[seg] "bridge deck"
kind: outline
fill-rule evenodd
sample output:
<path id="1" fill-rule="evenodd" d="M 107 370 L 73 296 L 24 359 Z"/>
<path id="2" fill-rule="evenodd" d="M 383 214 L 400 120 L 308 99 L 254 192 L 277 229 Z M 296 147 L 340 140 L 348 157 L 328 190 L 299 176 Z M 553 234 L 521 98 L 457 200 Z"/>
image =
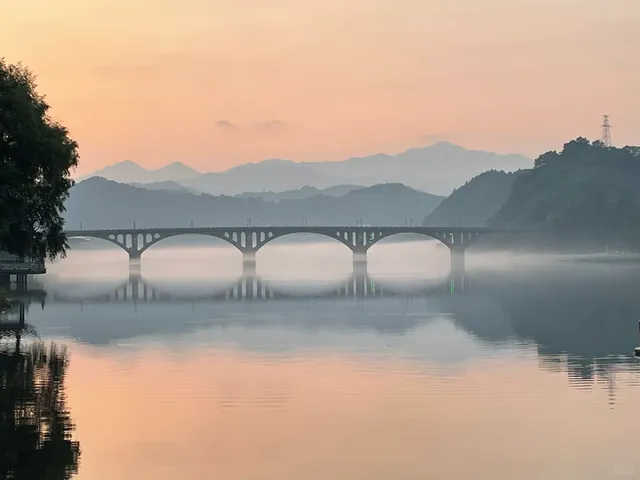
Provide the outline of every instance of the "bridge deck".
<path id="1" fill-rule="evenodd" d="M 304 233 L 323 233 L 327 231 L 343 231 L 366 232 L 379 230 L 392 231 L 399 233 L 427 233 L 443 231 L 454 232 L 467 232 L 471 231 L 480 233 L 497 232 L 497 230 L 482 226 L 476 227 L 466 226 L 462 227 L 414 226 L 382 226 L 378 225 L 358 226 L 333 225 L 319 226 L 279 226 L 263 225 L 261 226 L 213 226 L 191 227 L 165 227 L 159 228 L 149 227 L 70 230 L 66 231 L 67 236 L 80 236 L 103 233 L 136 234 L 150 232 L 161 233 L 222 233 L 230 231 L 256 232 L 273 231 L 293 233 L 299 232 Z"/>

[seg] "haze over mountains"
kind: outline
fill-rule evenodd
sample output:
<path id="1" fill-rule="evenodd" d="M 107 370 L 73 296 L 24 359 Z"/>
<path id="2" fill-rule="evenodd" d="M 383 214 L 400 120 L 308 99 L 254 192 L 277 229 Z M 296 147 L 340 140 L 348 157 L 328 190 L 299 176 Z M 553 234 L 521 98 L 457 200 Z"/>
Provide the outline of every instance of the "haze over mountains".
<path id="1" fill-rule="evenodd" d="M 315 187 L 305 186 L 299 189 L 292 190 L 288 190 L 281 192 L 246 192 L 236 195 L 236 197 L 259 198 L 272 202 L 277 202 L 281 200 L 293 200 L 307 198 L 320 195 L 335 197 L 340 197 L 354 190 L 358 190 L 364 187 L 357 185 L 337 185 L 323 189 L 319 189 Z"/>
<path id="2" fill-rule="evenodd" d="M 251 164 L 244 164 L 222 172 L 201 173 L 179 162 L 175 162 L 158 170 L 147 170 L 130 161 L 121 162 L 98 171 L 91 175 L 101 177 L 123 183 L 154 184 L 165 182 L 173 182 L 172 190 L 178 184 L 189 189 L 214 195 L 236 195 L 248 192 L 280 192 L 299 189 L 306 186 L 321 189 L 342 185 L 370 186 L 382 183 L 401 183 L 412 188 L 438 195 L 446 195 L 475 176 L 488 170 L 503 170 L 509 172 L 532 167 L 532 160 L 521 155 L 500 155 L 494 153 L 470 150 L 445 142 L 439 142 L 428 147 L 414 148 L 397 155 L 378 154 L 335 162 L 295 162 L 288 160 L 273 159 Z"/>
<path id="3" fill-rule="evenodd" d="M 354 224 L 359 221 L 371 225 L 402 225 L 406 223 L 436 225 L 483 226 L 497 213 L 508 197 L 516 174 L 510 172 L 532 168 L 533 161 L 519 155 L 503 155 L 469 150 L 443 141 L 427 147 L 412 149 L 397 155 L 375 155 L 336 162 L 313 162 L 299 163 L 277 159 L 242 165 L 217 173 L 201 173 L 179 162 L 175 162 L 158 170 L 147 170 L 130 161 L 109 166 L 75 186 L 66 205 L 67 228 L 122 228 L 136 223 L 139 227 L 165 227 L 221 225 L 287 225 Z"/>
<path id="4" fill-rule="evenodd" d="M 195 194 L 185 191 L 151 190 L 95 177 L 80 182 L 73 187 L 66 203 L 65 221 L 67 229 L 83 229 L 126 228 L 132 226 L 135 220 L 137 227 L 153 227 L 226 226 L 245 226 L 249 220 L 252 225 L 301 225 L 304 220 L 309 225 L 354 225 L 360 221 L 366 225 L 401 225 L 409 221 L 418 226 L 426 216 L 443 198 L 414 190 L 400 184 L 384 184 L 355 189 L 338 196 L 318 195 L 294 199 L 280 198 L 275 202 L 256 197 L 211 196 L 206 194 Z"/>
<path id="5" fill-rule="evenodd" d="M 155 170 L 148 170 L 129 160 L 126 160 L 106 167 L 87 176 L 80 179 L 81 180 L 94 176 L 98 176 L 122 183 L 134 183 L 147 184 L 161 182 L 178 181 L 194 177 L 200 175 L 200 172 L 180 162 L 175 162 Z"/>

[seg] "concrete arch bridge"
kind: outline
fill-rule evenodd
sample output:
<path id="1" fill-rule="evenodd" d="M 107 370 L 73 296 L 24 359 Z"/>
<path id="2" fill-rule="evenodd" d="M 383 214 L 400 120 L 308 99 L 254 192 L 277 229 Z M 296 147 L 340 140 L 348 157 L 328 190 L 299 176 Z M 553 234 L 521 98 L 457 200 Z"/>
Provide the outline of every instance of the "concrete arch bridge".
<path id="1" fill-rule="evenodd" d="M 399 234 L 416 234 L 435 239 L 448 247 L 451 253 L 451 262 L 452 270 L 464 270 L 464 258 L 466 249 L 474 243 L 480 236 L 498 232 L 489 228 L 473 227 L 368 226 L 262 226 L 260 227 L 207 227 L 185 228 L 150 228 L 87 230 L 70 230 L 66 232 L 68 238 L 81 237 L 102 239 L 111 242 L 126 251 L 131 261 L 139 260 L 144 252 L 152 246 L 168 238 L 194 234 L 211 236 L 222 240 L 232 245 L 242 252 L 244 264 L 255 264 L 255 253 L 273 240 L 292 234 L 313 234 L 331 238 L 340 242 L 353 252 L 354 263 L 365 262 L 367 251 L 380 240 Z"/>

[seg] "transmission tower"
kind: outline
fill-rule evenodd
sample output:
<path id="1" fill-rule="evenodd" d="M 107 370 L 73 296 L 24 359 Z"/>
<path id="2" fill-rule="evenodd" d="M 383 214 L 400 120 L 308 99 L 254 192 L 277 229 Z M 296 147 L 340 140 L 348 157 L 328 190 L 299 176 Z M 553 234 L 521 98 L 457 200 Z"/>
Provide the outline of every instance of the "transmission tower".
<path id="1" fill-rule="evenodd" d="M 604 120 L 602 126 L 602 135 L 601 140 L 602 144 L 607 147 L 611 147 L 612 146 L 610 129 L 611 129 L 611 125 L 609 123 L 609 117 L 608 115 L 604 115 Z"/>

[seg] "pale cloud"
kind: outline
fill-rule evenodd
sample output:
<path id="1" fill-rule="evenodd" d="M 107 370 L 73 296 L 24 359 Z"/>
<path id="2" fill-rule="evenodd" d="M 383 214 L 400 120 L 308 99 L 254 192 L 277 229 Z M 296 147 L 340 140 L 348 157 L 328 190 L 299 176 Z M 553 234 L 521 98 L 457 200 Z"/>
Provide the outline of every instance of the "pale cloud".
<path id="1" fill-rule="evenodd" d="M 228 120 L 219 120 L 215 122 L 215 127 L 219 129 L 226 130 L 236 130 L 240 127 L 232 122 Z"/>

